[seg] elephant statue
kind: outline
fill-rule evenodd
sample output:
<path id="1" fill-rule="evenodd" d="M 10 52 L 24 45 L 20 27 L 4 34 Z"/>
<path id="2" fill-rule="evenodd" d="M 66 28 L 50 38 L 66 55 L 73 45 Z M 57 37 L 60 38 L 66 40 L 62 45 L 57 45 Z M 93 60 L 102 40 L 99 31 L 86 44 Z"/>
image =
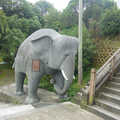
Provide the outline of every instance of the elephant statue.
<path id="1" fill-rule="evenodd" d="M 55 89 L 57 94 L 61 96 L 65 95 L 71 84 L 73 79 L 74 73 L 75 55 L 76 55 L 79 43 L 77 38 L 59 34 L 59 33 L 54 30 L 50 29 L 40 29 L 29 36 L 20 46 L 17 53 L 14 64 L 13 63 L 15 70 L 16 92 L 16 96 L 20 96 L 24 94 L 24 90 L 23 86 L 25 77 L 27 76 L 28 80 L 28 95 L 24 103 L 31 104 L 38 102 L 39 100 L 37 93 L 38 86 L 40 82 L 40 79 L 45 75 L 51 75 L 53 79 L 52 80 Z"/>

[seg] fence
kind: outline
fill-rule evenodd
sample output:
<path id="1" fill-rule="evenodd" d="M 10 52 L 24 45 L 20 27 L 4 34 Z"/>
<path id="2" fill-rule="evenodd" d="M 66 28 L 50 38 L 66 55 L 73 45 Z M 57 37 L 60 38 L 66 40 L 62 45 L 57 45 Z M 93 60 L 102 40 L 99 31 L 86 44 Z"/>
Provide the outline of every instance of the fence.
<path id="1" fill-rule="evenodd" d="M 91 77 L 89 91 L 88 90 L 89 94 L 89 104 L 92 104 L 94 99 L 95 98 L 93 98 L 96 91 L 104 84 L 107 79 L 108 81 L 108 78 L 112 76 L 114 71 L 120 64 L 120 49 L 119 49 L 112 55 L 114 56 L 111 56 L 105 64 L 96 72 L 95 71 L 93 68 L 91 72 Z"/>
<path id="2" fill-rule="evenodd" d="M 104 41 L 96 43 L 97 51 L 94 64 L 95 67 L 100 67 L 112 56 L 119 47 L 116 45 L 113 44 L 117 44 L 112 41 L 106 40 L 103 42 Z"/>

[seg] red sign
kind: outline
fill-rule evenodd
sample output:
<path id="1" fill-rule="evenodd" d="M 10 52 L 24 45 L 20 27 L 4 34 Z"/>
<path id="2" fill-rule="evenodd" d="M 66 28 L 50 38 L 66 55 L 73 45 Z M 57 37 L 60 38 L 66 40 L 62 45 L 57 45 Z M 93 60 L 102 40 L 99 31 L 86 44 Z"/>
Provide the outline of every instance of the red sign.
<path id="1" fill-rule="evenodd" d="M 33 60 L 32 63 L 32 70 L 35 72 L 39 72 L 40 70 L 40 60 Z"/>

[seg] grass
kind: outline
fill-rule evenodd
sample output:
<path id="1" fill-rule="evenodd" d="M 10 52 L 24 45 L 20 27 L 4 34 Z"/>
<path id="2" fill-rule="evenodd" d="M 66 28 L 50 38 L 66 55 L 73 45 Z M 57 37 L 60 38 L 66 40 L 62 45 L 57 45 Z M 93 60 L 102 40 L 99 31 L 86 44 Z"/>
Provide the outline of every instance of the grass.
<path id="1" fill-rule="evenodd" d="M 0 86 L 1 86 L 12 83 L 13 81 L 14 83 L 14 73 L 12 69 L 11 70 L 9 65 L 0 65 Z"/>
<path id="2" fill-rule="evenodd" d="M 83 82 L 82 83 L 84 87 L 88 82 L 90 79 L 90 71 L 86 71 L 88 72 L 84 72 L 83 75 Z"/>
<path id="3" fill-rule="evenodd" d="M 1 63 L 3 61 L 1 57 L 0 60 Z"/>
<path id="4" fill-rule="evenodd" d="M 14 82 L 14 72 L 10 67 L 9 65 L 0 65 L 0 86 L 3 86 Z M 19 102 L 15 99 L 13 99 L 13 98 L 2 93 L 0 93 L 0 102 L 4 102 L 9 103 L 18 104 Z"/>

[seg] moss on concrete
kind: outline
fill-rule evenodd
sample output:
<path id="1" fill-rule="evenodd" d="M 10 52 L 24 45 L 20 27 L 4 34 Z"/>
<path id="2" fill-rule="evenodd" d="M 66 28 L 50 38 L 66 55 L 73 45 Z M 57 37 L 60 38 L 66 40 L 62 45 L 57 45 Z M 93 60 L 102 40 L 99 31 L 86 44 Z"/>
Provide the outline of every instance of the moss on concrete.
<path id="1" fill-rule="evenodd" d="M 14 99 L 13 98 L 2 93 L 0 93 L 0 102 L 9 103 L 16 104 L 20 104 L 20 102 L 18 100 Z"/>

